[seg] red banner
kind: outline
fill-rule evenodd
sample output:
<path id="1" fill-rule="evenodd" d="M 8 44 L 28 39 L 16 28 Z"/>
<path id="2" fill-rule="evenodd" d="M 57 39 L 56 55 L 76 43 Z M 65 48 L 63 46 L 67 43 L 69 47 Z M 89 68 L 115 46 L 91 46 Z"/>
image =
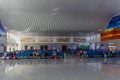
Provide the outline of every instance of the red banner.
<path id="1" fill-rule="evenodd" d="M 101 41 L 111 40 L 116 39 L 120 39 L 120 28 L 111 28 L 113 29 L 108 29 L 102 32 L 101 35 Z"/>

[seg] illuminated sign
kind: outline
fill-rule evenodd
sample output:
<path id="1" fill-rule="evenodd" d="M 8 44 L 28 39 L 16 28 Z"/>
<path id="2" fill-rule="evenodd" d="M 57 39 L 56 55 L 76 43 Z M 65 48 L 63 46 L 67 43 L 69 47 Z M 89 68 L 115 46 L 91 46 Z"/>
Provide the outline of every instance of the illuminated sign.
<path id="1" fill-rule="evenodd" d="M 41 38 L 40 37 L 39 42 L 53 42 L 53 38 Z"/>
<path id="2" fill-rule="evenodd" d="M 73 41 L 76 42 L 86 42 L 86 39 L 84 38 L 73 38 Z"/>
<path id="3" fill-rule="evenodd" d="M 33 38 L 21 38 L 21 42 L 35 42 L 35 39 Z"/>
<path id="4" fill-rule="evenodd" d="M 112 42 L 107 43 L 110 45 L 114 45 L 116 43 Z"/>
<path id="5" fill-rule="evenodd" d="M 57 38 L 57 42 L 70 42 L 70 38 Z"/>

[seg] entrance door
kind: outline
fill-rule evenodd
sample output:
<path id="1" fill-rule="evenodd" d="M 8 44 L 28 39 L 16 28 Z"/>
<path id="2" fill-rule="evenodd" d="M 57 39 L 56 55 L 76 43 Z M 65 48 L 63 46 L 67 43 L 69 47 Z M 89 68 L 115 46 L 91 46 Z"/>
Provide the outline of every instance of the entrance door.
<path id="1" fill-rule="evenodd" d="M 43 46 L 41 44 L 40 49 L 43 50 Z"/>
<path id="2" fill-rule="evenodd" d="M 44 45 L 44 49 L 47 50 L 48 50 L 48 45 Z"/>

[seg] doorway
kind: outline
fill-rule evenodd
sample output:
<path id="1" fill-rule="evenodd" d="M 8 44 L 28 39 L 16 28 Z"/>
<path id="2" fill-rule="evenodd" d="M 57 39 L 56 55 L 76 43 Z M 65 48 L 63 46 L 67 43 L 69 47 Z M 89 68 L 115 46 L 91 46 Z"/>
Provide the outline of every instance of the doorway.
<path id="1" fill-rule="evenodd" d="M 32 46 L 30 46 L 30 50 L 33 50 L 35 48 Z"/>
<path id="2" fill-rule="evenodd" d="M 28 45 L 25 45 L 24 48 L 26 50 L 28 50 Z"/>
<path id="3" fill-rule="evenodd" d="M 48 45 L 41 45 L 40 48 L 41 50 L 45 50 L 43 49 L 48 50 Z"/>
<path id="4" fill-rule="evenodd" d="M 4 46 L 4 52 L 8 51 L 7 50 L 7 46 Z"/>
<path id="5" fill-rule="evenodd" d="M 67 45 L 62 45 L 62 51 L 66 51 L 67 49 Z"/>

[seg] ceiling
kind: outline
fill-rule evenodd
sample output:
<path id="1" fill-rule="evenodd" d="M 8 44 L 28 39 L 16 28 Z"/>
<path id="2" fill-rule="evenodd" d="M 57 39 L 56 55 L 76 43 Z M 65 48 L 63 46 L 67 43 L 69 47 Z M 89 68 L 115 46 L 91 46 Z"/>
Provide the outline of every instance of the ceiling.
<path id="1" fill-rule="evenodd" d="M 54 34 L 59 33 L 63 33 L 67 32 L 68 33 L 73 32 L 71 33 L 78 32 L 95 32 L 100 30 L 101 29 L 105 28 L 105 27 L 108 22 L 114 15 L 119 14 L 120 10 L 120 0 L 0 0 L 0 19 L 6 30 L 7 29 L 8 31 L 13 30 L 11 31 L 16 31 L 28 33 L 50 33 L 54 32 Z M 66 35 L 65 33 L 64 35 Z"/>

